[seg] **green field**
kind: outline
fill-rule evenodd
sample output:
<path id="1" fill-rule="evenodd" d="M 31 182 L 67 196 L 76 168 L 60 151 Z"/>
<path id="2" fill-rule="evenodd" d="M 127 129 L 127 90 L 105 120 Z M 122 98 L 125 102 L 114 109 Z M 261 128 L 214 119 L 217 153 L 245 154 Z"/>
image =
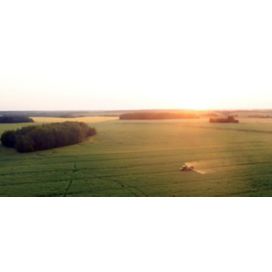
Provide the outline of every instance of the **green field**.
<path id="1" fill-rule="evenodd" d="M 104 120 L 95 124 L 91 123 L 98 131 L 98 135 L 86 142 L 77 145 L 46 151 L 24 154 L 20 154 L 11 149 L 0 146 L 0 196 L 7 196 L 272 196 L 272 123 L 269 119 L 265 120 L 257 119 L 242 119 L 240 124 L 210 124 L 204 119 L 185 121 L 132 121 Z M 199 172 L 180 172 L 179 167 L 186 162 L 192 162 Z M 0 125 L 0 134 L 7 129 L 13 129 L 22 125 L 6 125 Z"/>

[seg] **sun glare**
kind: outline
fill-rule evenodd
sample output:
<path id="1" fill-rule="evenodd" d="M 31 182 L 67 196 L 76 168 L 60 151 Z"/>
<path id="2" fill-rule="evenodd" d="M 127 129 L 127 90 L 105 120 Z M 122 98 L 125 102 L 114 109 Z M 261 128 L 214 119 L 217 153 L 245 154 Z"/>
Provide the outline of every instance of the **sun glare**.
<path id="1" fill-rule="evenodd" d="M 174 100 L 170 101 L 169 102 L 169 108 L 176 107 L 174 108 L 200 110 L 206 110 L 214 108 L 214 104 L 215 100 L 214 95 L 212 92 L 208 92 L 202 93 L 201 92 L 197 93 L 185 93 L 177 92 L 176 94 L 175 92 Z"/>

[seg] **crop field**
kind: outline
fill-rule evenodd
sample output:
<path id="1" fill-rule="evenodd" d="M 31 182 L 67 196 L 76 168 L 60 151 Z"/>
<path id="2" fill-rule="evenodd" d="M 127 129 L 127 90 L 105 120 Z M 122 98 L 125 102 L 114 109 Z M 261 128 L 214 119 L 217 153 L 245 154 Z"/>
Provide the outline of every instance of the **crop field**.
<path id="1" fill-rule="evenodd" d="M 72 118 L 48 117 L 35 117 L 31 118 L 33 119 L 35 123 L 52 123 L 68 121 L 73 121 L 89 123 L 95 123 L 108 121 L 113 120 L 119 119 L 116 117 L 98 116 L 91 116 L 89 117 L 76 117 Z"/>
<path id="2" fill-rule="evenodd" d="M 120 121 L 115 118 L 104 119 L 99 120 L 90 118 L 86 121 L 97 129 L 98 135 L 81 144 L 45 151 L 23 154 L 0 146 L 0 196 L 272 196 L 272 121 L 268 119 L 242 119 L 240 124 L 211 124 L 205 119 L 194 120 L 156 121 Z M 185 163 L 189 163 L 195 166 L 195 172 L 180 172 L 179 168 Z M 7 129 L 14 129 L 28 124 L 5 124 L 0 126 L 0 134 Z M 54 122 L 50 117 L 45 119 L 35 119 L 36 122 Z"/>

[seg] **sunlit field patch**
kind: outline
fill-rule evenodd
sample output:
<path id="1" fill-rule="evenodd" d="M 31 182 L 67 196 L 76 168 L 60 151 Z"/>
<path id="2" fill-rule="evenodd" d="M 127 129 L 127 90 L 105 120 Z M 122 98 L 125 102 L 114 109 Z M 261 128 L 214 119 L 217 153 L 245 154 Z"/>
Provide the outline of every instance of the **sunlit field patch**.
<path id="1" fill-rule="evenodd" d="M 37 123 L 52 123 L 68 121 L 92 123 L 96 123 L 110 121 L 119 119 L 116 117 L 98 116 L 92 116 L 88 117 L 84 117 L 68 118 L 50 117 L 32 117 L 33 121 Z"/>

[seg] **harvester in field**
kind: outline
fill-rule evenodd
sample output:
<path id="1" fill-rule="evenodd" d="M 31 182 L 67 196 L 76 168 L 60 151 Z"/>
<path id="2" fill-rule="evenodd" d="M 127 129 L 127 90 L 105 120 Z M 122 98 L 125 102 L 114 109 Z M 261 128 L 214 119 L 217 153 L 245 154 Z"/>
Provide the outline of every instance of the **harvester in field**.
<path id="1" fill-rule="evenodd" d="M 183 172 L 191 172 L 195 170 L 195 169 L 193 165 L 190 165 L 186 163 L 184 165 L 183 164 L 181 168 L 180 166 L 180 171 Z"/>

